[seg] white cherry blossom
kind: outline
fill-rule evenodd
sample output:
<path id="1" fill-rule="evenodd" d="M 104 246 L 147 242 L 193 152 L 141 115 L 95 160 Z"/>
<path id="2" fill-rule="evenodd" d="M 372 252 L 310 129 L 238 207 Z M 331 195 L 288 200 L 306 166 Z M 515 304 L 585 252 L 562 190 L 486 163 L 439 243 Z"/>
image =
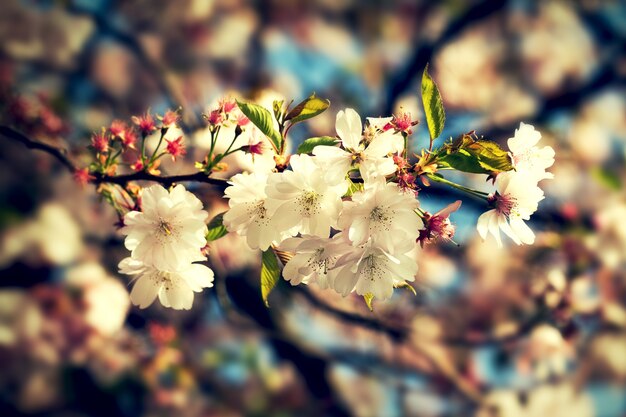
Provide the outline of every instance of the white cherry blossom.
<path id="1" fill-rule="evenodd" d="M 208 213 L 203 210 L 202 202 L 192 193 L 187 191 L 184 186 L 178 185 L 169 191 L 160 185 L 153 185 L 143 190 L 141 197 L 142 211 L 131 211 L 124 216 L 124 226 L 120 232 L 126 235 L 125 245 L 131 252 L 131 256 L 144 264 L 152 266 L 160 270 L 175 270 L 198 259 L 201 250 L 206 244 L 207 227 L 205 223 Z"/>
<path id="2" fill-rule="evenodd" d="M 205 288 L 213 286 L 214 273 L 211 269 L 204 265 L 196 263 L 190 263 L 175 271 L 160 270 L 152 266 L 148 266 L 139 260 L 129 257 L 122 260 L 118 265 L 120 273 L 137 276 L 130 294 L 131 302 L 143 309 L 152 304 L 157 297 L 163 306 L 175 309 L 189 310 L 193 305 L 194 292 L 201 292 Z"/>
<path id="3" fill-rule="evenodd" d="M 338 112 L 336 119 L 336 130 L 344 149 L 334 146 L 316 146 L 313 150 L 313 154 L 321 159 L 325 169 L 325 175 L 328 181 L 334 182 L 344 178 L 349 170 L 354 166 L 358 165 L 362 179 L 369 180 L 378 177 L 383 177 L 394 173 L 396 169 L 393 159 L 388 157 L 389 153 L 397 152 L 397 141 L 393 131 L 380 132 L 374 135 L 369 144 L 362 143 L 362 136 L 363 128 L 360 116 L 352 109 Z"/>
<path id="4" fill-rule="evenodd" d="M 514 138 L 509 138 L 507 143 L 511 154 L 513 165 L 518 173 L 525 173 L 538 180 L 553 178 L 553 174 L 545 170 L 550 167 L 554 164 L 555 151 L 552 147 L 548 146 L 540 148 L 536 146 L 541 138 L 541 133 L 531 125 L 521 122 L 519 128 L 515 130 Z"/>
<path id="5" fill-rule="evenodd" d="M 340 229 L 346 231 L 349 238 L 356 246 L 364 244 L 371 239 L 372 243 L 389 252 L 394 252 L 394 247 L 405 242 L 410 242 L 414 244 L 419 235 L 419 229 L 423 228 L 423 223 L 415 212 L 419 204 L 412 193 L 406 193 L 400 190 L 395 183 L 385 183 L 383 179 L 372 183 L 366 183 L 365 189 L 352 195 L 352 201 L 344 201 L 344 207 L 338 222 Z"/>
<path id="6" fill-rule="evenodd" d="M 297 285 L 301 283 L 308 284 L 312 282 L 316 282 L 323 288 L 327 288 L 333 285 L 335 272 L 332 268 L 337 260 L 336 254 L 333 250 L 332 239 L 314 236 L 304 235 L 305 236 L 291 238 L 287 239 L 281 243 L 280 249 L 284 251 L 293 252 L 294 256 L 288 261 L 283 270 L 283 277 L 293 285 Z"/>
<path id="7" fill-rule="evenodd" d="M 416 261 L 407 255 L 416 245 L 406 242 L 403 248 L 397 248 L 398 254 L 393 255 L 378 247 L 368 244 L 355 248 L 338 259 L 334 265 L 337 270 L 334 281 L 334 289 L 345 296 L 354 290 L 360 295 L 372 294 L 375 298 L 384 300 L 391 297 L 395 285 L 409 281 L 413 281 L 418 269 Z"/>
<path id="8" fill-rule="evenodd" d="M 538 209 L 538 204 L 544 197 L 544 193 L 537 185 L 537 180 L 515 171 L 510 171 L 498 174 L 496 181 L 497 192 L 489 197 L 490 201 L 494 208 L 482 214 L 479 218 L 477 224 L 477 230 L 484 240 L 490 232 L 494 237 L 498 245 L 502 245 L 500 234 L 500 230 L 508 236 L 517 244 L 534 244 L 535 235 L 525 222 Z"/>
<path id="9" fill-rule="evenodd" d="M 307 155 L 293 155 L 290 160 L 292 170 L 270 175 L 266 191 L 269 198 L 268 204 L 274 207 L 273 214 L 275 223 L 280 231 L 291 230 L 292 235 L 299 233 L 325 237 L 329 236 L 331 227 L 335 226 L 342 207 L 342 202 L 341 198 L 347 190 L 348 184 L 346 180 L 336 183 L 329 183 L 321 174 L 322 168 L 316 163 L 316 159 Z"/>
<path id="10" fill-rule="evenodd" d="M 285 237 L 290 236 L 279 229 L 269 210 L 267 198 L 265 191 L 268 175 L 257 173 L 249 174 L 245 173 L 233 176 L 229 182 L 230 186 L 225 189 L 225 197 L 229 198 L 230 210 L 223 215 L 223 223 L 230 232 L 235 232 L 239 235 L 245 237 L 248 246 L 253 249 L 267 250 L 272 243 L 281 241 Z"/>

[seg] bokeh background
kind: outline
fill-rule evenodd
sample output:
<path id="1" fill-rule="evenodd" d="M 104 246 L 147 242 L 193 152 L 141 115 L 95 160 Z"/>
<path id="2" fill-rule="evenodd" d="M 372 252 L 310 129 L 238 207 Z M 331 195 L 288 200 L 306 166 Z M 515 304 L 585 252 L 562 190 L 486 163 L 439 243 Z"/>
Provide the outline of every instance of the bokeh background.
<path id="1" fill-rule="evenodd" d="M 535 125 L 557 152 L 553 181 L 543 181 L 547 196 L 531 224 L 538 234 L 535 246 L 498 248 L 477 238 L 474 222 L 485 207 L 467 199 L 453 218 L 457 225 L 456 243 L 428 246 L 415 255 L 420 268 L 415 287 L 418 295 L 398 290 L 391 301 L 375 303 L 373 314 L 357 296 L 344 298 L 312 286 L 303 290 L 281 282 L 265 309 L 260 299 L 258 279 L 259 254 L 248 250 L 232 235 L 217 242 L 210 255 L 217 285 L 196 297 L 192 311 L 171 311 L 156 304 L 145 311 L 129 306 L 127 277 L 118 276 L 116 265 L 125 255 L 113 210 L 89 187 L 81 189 L 53 158 L 0 137 L 0 416 L 335 416 L 626 417 L 626 84 L 626 4 L 622 1 L 375 1 L 339 0 L 291 1 L 3 0 L 0 4 L 0 121 L 36 139 L 66 149 L 77 163 L 88 164 L 85 148 L 93 131 L 135 114 L 183 106 L 183 129 L 190 152 L 184 162 L 162 167 L 168 173 L 190 172 L 207 151 L 201 115 L 224 94 L 235 93 L 264 102 L 280 96 L 298 101 L 313 92 L 332 101 L 331 109 L 310 123 L 292 129 L 292 142 L 334 132 L 334 114 L 349 105 L 365 116 L 386 116 L 403 109 L 422 121 L 418 84 L 426 63 L 439 85 L 447 111 L 446 138 L 472 130 L 503 145 L 521 121 Z M 463 196 L 432 185 L 419 193 L 423 207 L 433 212 Z M 190 184 L 211 213 L 221 212 L 225 205 L 210 187 Z M 453 179 L 488 191 L 484 177 L 465 175 Z M 428 141 L 423 122 L 411 139 L 416 152 Z"/>

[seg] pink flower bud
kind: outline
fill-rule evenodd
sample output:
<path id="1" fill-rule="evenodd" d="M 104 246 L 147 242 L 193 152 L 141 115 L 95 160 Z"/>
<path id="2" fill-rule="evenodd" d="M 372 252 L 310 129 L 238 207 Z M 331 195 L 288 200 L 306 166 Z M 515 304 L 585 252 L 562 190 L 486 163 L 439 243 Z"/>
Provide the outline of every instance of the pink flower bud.
<path id="1" fill-rule="evenodd" d="M 220 110 L 212 110 L 207 117 L 207 120 L 209 124 L 214 126 L 219 124 L 223 122 L 223 118 L 222 114 Z"/>
<path id="2" fill-rule="evenodd" d="M 162 127 L 167 128 L 171 127 L 176 126 L 179 120 L 180 120 L 180 116 L 177 112 L 170 110 L 169 110 L 161 117 Z"/>
<path id="3" fill-rule="evenodd" d="M 130 166 L 132 170 L 137 172 L 142 171 L 143 171 L 144 167 L 144 165 L 140 158 L 137 161 Z"/>
<path id="4" fill-rule="evenodd" d="M 101 153 L 105 153 L 108 151 L 109 145 L 109 138 L 104 131 L 98 134 L 94 134 L 92 137 L 92 145 L 96 152 Z"/>
<path id="5" fill-rule="evenodd" d="M 172 141 L 166 140 L 167 144 L 166 148 L 166 152 L 171 155 L 174 161 L 179 156 L 183 156 L 187 153 L 182 142 L 183 138 L 184 137 L 180 136 L 178 138 Z"/>
<path id="6" fill-rule="evenodd" d="M 88 168 L 81 168 L 83 169 L 78 169 L 74 172 L 73 177 L 74 175 L 74 180 L 82 187 L 86 186 L 91 180 L 95 179 L 95 177 L 91 175 Z"/>
<path id="7" fill-rule="evenodd" d="M 412 121 L 410 112 L 400 112 L 400 115 L 394 115 L 392 120 L 390 124 L 396 131 L 400 132 L 404 132 L 407 134 L 412 134 L 412 127 L 419 123 L 416 121 Z"/>
<path id="8" fill-rule="evenodd" d="M 138 116 L 133 116 L 132 119 L 135 124 L 136 124 L 143 135 L 149 135 L 152 131 L 156 130 L 156 127 L 154 119 L 151 114 L 147 111 L 144 115 Z"/>

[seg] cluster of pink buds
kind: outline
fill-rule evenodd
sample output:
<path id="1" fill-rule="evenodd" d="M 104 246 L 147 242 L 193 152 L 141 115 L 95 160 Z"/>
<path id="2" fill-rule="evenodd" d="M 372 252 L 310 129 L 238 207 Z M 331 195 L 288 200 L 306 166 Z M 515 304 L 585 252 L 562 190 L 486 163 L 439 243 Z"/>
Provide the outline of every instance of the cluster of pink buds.
<path id="1" fill-rule="evenodd" d="M 133 123 L 135 123 L 140 131 L 144 137 L 150 134 L 156 130 L 156 124 L 154 119 L 152 115 L 148 111 L 143 115 L 137 116 L 133 116 L 132 119 Z"/>
<path id="2" fill-rule="evenodd" d="M 243 127 L 249 123 L 249 119 L 240 111 L 234 98 L 228 96 L 219 100 L 217 108 L 209 111 L 204 117 L 211 129 L 213 129 L 224 124 L 235 124 L 238 126 Z"/>
<path id="3" fill-rule="evenodd" d="M 109 131 L 114 139 L 119 139 L 124 149 L 135 149 L 135 144 L 137 140 L 137 135 L 135 131 L 132 127 L 127 126 L 125 122 L 118 120 L 114 120 L 109 127 Z"/>
<path id="4" fill-rule="evenodd" d="M 412 168 L 411 164 L 403 157 L 398 155 L 394 155 L 393 160 L 396 166 L 396 175 L 399 187 L 406 192 L 411 191 L 417 196 L 419 189 L 416 183 L 416 178 L 414 174 L 410 172 Z"/>
<path id="5" fill-rule="evenodd" d="M 161 155 L 170 154 L 174 160 L 186 154 L 181 136 L 174 140 L 169 140 L 164 137 L 168 130 L 177 126 L 180 119 L 180 111 L 167 110 L 163 115 L 153 115 L 149 111 L 141 115 L 131 117 L 132 124 L 121 120 L 113 120 L 108 128 L 102 128 L 100 132 L 94 133 L 91 138 L 91 148 L 95 151 L 96 159 L 88 168 L 75 170 L 74 179 L 80 184 L 86 184 L 95 178 L 92 174 L 97 173 L 114 176 L 121 159 L 135 161 L 129 164 L 129 168 L 135 172 L 146 171 L 157 175 Z M 161 136 L 157 148 L 152 155 L 145 155 L 144 142 L 149 135 L 160 130 Z M 160 149 L 163 138 L 166 143 L 165 149 Z M 141 139 L 141 147 L 136 143 Z"/>

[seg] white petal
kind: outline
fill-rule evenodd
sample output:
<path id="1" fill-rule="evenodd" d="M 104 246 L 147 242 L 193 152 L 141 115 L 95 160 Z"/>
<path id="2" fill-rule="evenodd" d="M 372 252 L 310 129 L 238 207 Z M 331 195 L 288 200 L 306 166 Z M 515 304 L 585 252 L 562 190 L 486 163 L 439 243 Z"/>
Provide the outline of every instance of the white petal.
<path id="1" fill-rule="evenodd" d="M 535 234 L 522 219 L 515 218 L 510 219 L 511 227 L 516 234 L 520 239 L 522 243 L 527 244 L 533 244 L 535 240 Z"/>
<path id="2" fill-rule="evenodd" d="M 481 215 L 478 219 L 477 224 L 477 230 L 482 239 L 485 240 L 488 232 L 488 226 L 490 219 L 494 214 L 495 216 L 495 210 L 489 210 Z"/>
<path id="3" fill-rule="evenodd" d="M 130 299 L 133 304 L 139 306 L 139 308 L 144 309 L 154 302 L 161 286 L 152 274 L 147 274 L 136 280 L 130 295 Z"/>
<path id="4" fill-rule="evenodd" d="M 357 149 L 361 140 L 362 130 L 362 122 L 360 117 L 354 109 L 349 108 L 344 111 L 340 111 L 337 113 L 335 126 L 337 134 L 340 137 L 345 148 L 355 150 Z"/>
<path id="5" fill-rule="evenodd" d="M 194 297 L 193 292 L 185 280 L 179 277 L 173 278 L 168 286 L 162 286 L 159 292 L 159 300 L 164 306 L 179 310 L 182 309 L 187 310 L 192 307 Z"/>

